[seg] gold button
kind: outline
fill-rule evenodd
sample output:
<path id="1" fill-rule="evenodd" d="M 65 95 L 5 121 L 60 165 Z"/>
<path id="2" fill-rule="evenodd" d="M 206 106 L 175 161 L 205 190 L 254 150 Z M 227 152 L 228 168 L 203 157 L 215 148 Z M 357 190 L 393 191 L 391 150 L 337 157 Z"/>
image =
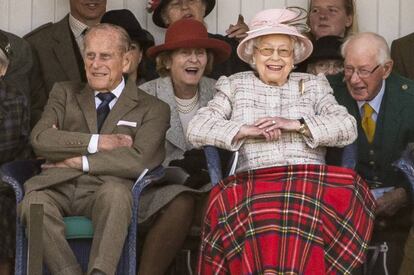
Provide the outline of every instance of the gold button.
<path id="1" fill-rule="evenodd" d="M 374 155 L 375 151 L 374 153 L 374 150 L 370 150 L 369 153 L 369 155 Z"/>
<path id="2" fill-rule="evenodd" d="M 370 160 L 369 165 L 374 166 L 375 165 L 375 161 L 371 161 Z"/>
<path id="3" fill-rule="evenodd" d="M 408 89 L 408 85 L 406 84 L 404 84 L 401 86 L 403 90 L 407 90 Z"/>

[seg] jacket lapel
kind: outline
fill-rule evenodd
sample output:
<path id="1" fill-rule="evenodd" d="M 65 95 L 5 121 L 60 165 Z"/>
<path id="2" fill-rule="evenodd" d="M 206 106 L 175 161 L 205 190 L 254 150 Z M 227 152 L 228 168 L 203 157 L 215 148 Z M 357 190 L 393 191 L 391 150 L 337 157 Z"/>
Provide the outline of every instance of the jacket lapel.
<path id="1" fill-rule="evenodd" d="M 88 86 L 90 85 L 85 85 L 85 87 L 78 93 L 76 95 L 77 100 L 80 107 L 87 123 L 90 133 L 97 133 L 97 117 L 95 105 L 95 100 L 94 91 Z"/>
<path id="2" fill-rule="evenodd" d="M 185 140 L 186 140 L 177 108 L 176 102 L 174 96 L 173 86 L 170 77 L 164 77 L 157 80 L 156 94 L 158 98 L 166 103 L 170 106 L 171 112 L 170 127 L 167 131 L 166 136 L 167 141 L 173 144 L 185 152 L 187 150 L 187 146 Z"/>
<path id="3" fill-rule="evenodd" d="M 75 54 L 73 47 L 73 43 L 71 35 L 71 30 L 69 26 L 69 14 L 64 19 L 57 23 L 53 35 L 52 33 L 53 37 L 57 43 L 53 46 L 53 50 L 60 64 L 62 69 L 70 80 L 80 82 L 81 78 Z"/>
<path id="4" fill-rule="evenodd" d="M 136 85 L 134 81 L 128 80 L 123 91 L 120 96 L 116 103 L 109 113 L 108 116 L 102 126 L 101 133 L 104 134 L 108 134 L 112 133 L 117 125 L 118 121 L 122 119 L 127 113 L 137 106 L 138 102 L 138 94 Z"/>
<path id="5" fill-rule="evenodd" d="M 401 119 L 400 113 L 406 108 L 405 103 L 400 100 L 397 92 L 401 90 L 395 83 L 393 75 L 392 75 L 386 80 L 386 84 L 384 96 L 380 111 L 379 117 L 377 123 L 377 127 L 378 131 L 375 136 L 379 135 L 379 139 L 383 143 L 381 144 L 382 148 L 391 148 L 394 146 L 388 146 L 391 144 L 397 144 L 398 136 L 400 133 Z M 375 139 L 378 141 L 378 138 Z"/>

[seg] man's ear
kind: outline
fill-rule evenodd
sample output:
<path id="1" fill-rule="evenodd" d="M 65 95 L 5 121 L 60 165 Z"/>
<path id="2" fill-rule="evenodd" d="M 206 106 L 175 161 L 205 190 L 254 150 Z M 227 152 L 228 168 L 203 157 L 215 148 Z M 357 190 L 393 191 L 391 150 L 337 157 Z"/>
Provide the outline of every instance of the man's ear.
<path id="1" fill-rule="evenodd" d="M 132 55 L 130 51 L 126 51 L 128 52 L 124 53 L 122 63 L 122 69 L 123 73 L 128 73 L 131 63 L 132 57 Z"/>
<path id="2" fill-rule="evenodd" d="M 391 74 L 393 66 L 393 60 L 390 60 L 386 62 L 383 66 L 384 73 L 383 74 L 383 79 L 389 78 L 387 77 Z"/>

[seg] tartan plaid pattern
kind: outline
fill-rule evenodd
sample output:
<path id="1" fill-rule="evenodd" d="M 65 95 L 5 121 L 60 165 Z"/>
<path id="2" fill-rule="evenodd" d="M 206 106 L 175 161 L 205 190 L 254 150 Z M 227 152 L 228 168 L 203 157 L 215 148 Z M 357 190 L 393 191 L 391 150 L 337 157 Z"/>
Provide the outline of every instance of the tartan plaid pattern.
<path id="1" fill-rule="evenodd" d="M 7 85 L 4 81 L 0 81 L 0 153 L 0 163 L 2 163 L 13 160 L 23 151 L 27 144 L 30 132 L 28 108 L 27 100 L 24 95 L 19 92 L 11 86 Z"/>
<path id="2" fill-rule="evenodd" d="M 211 191 L 202 234 L 202 241 L 198 265 L 198 274 L 350 274 L 354 268 L 363 263 L 373 227 L 375 203 L 367 185 L 354 171 L 339 167 L 307 164 L 268 168 L 243 172 L 222 181 Z"/>

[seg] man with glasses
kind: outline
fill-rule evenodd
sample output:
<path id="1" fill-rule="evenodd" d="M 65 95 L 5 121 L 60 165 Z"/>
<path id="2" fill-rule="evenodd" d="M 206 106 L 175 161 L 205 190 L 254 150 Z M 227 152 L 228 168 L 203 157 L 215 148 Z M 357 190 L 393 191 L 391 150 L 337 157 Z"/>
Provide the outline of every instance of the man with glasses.
<path id="1" fill-rule="evenodd" d="M 408 204 L 411 200 L 411 190 L 409 182 L 400 171 L 392 166 L 393 162 L 400 157 L 407 144 L 414 141 L 414 82 L 392 73 L 393 62 L 390 56 L 389 48 L 384 38 L 374 33 L 360 33 L 347 38 L 342 47 L 342 54 L 344 58 L 344 73 L 330 78 L 330 82 L 339 103 L 345 106 L 358 122 L 358 138 L 356 142 L 357 157 L 355 170 L 366 180 L 377 202 L 376 219 L 373 236 L 371 241 L 372 245 L 387 243 L 381 248 L 388 249 L 385 263 L 389 274 L 396 274 L 402 258 L 404 243 L 410 225 L 409 210 Z M 375 274 L 384 274 L 384 253 L 380 253 L 378 257 L 374 255 L 371 259 L 376 260 L 376 264 L 371 271 Z"/>

